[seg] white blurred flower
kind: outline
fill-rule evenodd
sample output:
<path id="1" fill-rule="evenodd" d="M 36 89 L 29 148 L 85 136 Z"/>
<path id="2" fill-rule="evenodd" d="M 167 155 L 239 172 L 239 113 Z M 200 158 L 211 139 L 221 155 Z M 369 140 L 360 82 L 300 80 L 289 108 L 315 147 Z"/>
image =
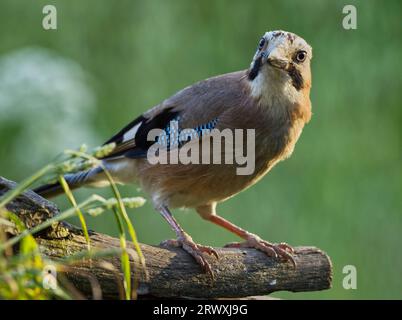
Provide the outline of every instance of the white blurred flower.
<path id="1" fill-rule="evenodd" d="M 96 140 L 92 125 L 92 116 L 95 111 L 95 97 L 87 82 L 87 76 L 81 67 L 74 61 L 61 57 L 50 51 L 40 48 L 28 47 L 7 54 L 0 57 L 0 149 L 4 143 L 4 139 L 12 139 L 11 149 L 6 151 L 7 157 L 15 158 L 15 166 L 30 170 L 47 163 L 66 148 L 77 148 L 84 142 L 90 144 Z M 13 128 L 13 132 L 7 132 L 6 137 L 1 137 L 1 128 Z"/>

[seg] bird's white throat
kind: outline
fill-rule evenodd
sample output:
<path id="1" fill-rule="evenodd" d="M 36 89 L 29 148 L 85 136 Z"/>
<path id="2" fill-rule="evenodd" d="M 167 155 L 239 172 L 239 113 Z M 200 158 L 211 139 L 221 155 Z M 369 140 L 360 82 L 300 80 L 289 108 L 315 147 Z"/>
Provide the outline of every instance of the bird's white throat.
<path id="1" fill-rule="evenodd" d="M 251 95 L 255 98 L 259 100 L 262 105 L 272 106 L 274 103 L 283 105 L 286 104 L 294 104 L 300 99 L 301 93 L 296 90 L 292 84 L 289 75 L 282 71 L 268 66 L 264 66 L 256 77 L 250 83 Z"/>

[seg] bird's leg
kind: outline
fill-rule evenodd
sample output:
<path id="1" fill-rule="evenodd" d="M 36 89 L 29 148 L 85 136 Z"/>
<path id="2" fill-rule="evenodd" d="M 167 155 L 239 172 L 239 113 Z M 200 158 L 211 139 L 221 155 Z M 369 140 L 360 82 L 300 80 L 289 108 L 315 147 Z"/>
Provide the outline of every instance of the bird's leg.
<path id="1" fill-rule="evenodd" d="M 205 258 L 203 253 L 213 254 L 216 258 L 219 258 L 218 254 L 212 247 L 196 244 L 193 240 L 181 227 L 171 213 L 167 207 L 160 207 L 159 211 L 169 224 L 172 228 L 176 234 L 177 238 L 176 240 L 167 240 L 162 242 L 161 245 L 168 246 L 173 246 L 180 247 L 187 252 L 196 260 L 203 270 L 205 272 L 209 273 L 213 279 L 213 273 L 211 267 L 209 263 Z"/>
<path id="2" fill-rule="evenodd" d="M 240 248 L 248 247 L 257 249 L 264 252 L 269 256 L 274 257 L 279 257 L 287 261 L 291 261 L 294 266 L 296 266 L 295 260 L 292 255 L 294 251 L 292 247 L 285 243 L 273 244 L 260 238 L 260 237 L 245 230 L 235 225 L 229 221 L 219 216 L 214 214 L 215 215 L 204 216 L 204 218 L 226 229 L 242 238 L 247 241 L 243 243 L 231 243 L 226 245 L 225 247 Z"/>

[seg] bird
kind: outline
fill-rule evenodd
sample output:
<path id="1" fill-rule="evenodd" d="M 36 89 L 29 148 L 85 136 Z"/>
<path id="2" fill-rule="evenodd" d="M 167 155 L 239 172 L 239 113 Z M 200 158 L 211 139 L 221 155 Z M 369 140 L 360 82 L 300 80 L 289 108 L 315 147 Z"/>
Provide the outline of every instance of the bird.
<path id="1" fill-rule="evenodd" d="M 312 47 L 301 37 L 291 32 L 276 30 L 267 32 L 259 39 L 256 51 L 248 68 L 208 78 L 184 88 L 136 118 L 104 143 L 116 145 L 110 154 L 99 159 L 117 183 L 124 184 L 137 183 L 149 195 L 155 210 L 161 214 L 176 234 L 176 239 L 166 240 L 162 244 L 181 248 L 192 256 L 204 272 L 214 274 L 206 255 L 212 255 L 219 259 L 219 254 L 214 248 L 196 243 L 192 238 L 180 225 L 172 213 L 172 208 L 192 208 L 204 219 L 233 233 L 245 241 L 225 245 L 231 248 L 253 248 L 264 252 L 267 256 L 296 265 L 293 248 L 286 243 L 272 243 L 234 224 L 217 213 L 217 205 L 238 194 L 256 183 L 277 164 L 291 155 L 304 127 L 312 117 L 310 96 Z M 238 175 L 234 164 L 216 164 L 150 163 L 148 156 L 150 150 L 158 141 L 148 141 L 148 134 L 154 129 L 169 129 L 171 121 L 177 121 L 179 128 L 190 128 L 200 133 L 200 128 L 211 128 L 215 130 L 253 129 L 255 133 L 255 167 L 251 174 Z M 71 189 L 86 186 L 102 187 L 109 183 L 101 167 L 95 167 L 78 173 L 66 174 L 65 178 Z M 56 182 L 37 187 L 34 191 L 47 198 L 63 193 L 63 188 Z M 190 143 L 198 143 L 209 136 L 200 134 L 174 146 L 171 140 L 165 152 L 170 153 L 175 149 L 183 148 Z"/>

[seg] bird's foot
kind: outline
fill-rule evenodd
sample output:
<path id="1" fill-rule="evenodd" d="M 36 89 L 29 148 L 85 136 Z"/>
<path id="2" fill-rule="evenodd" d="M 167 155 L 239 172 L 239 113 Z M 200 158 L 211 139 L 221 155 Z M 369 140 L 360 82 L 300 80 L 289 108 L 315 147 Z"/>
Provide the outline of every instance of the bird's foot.
<path id="1" fill-rule="evenodd" d="M 256 235 L 250 234 L 245 242 L 240 243 L 236 242 L 225 245 L 225 247 L 230 248 L 254 248 L 259 250 L 271 257 L 278 258 L 284 261 L 290 261 L 296 268 L 296 262 L 293 256 L 294 252 L 294 249 L 286 243 L 282 243 L 274 244 L 269 242 L 262 239 Z"/>
<path id="2" fill-rule="evenodd" d="M 219 258 L 218 253 L 212 247 L 200 245 L 201 244 L 196 244 L 193 240 L 188 234 L 185 234 L 177 239 L 172 239 L 166 240 L 161 243 L 161 246 L 169 247 L 170 246 L 176 247 L 180 247 L 194 258 L 201 267 L 203 271 L 207 273 L 214 279 L 214 275 L 210 263 L 205 259 L 204 252 L 210 255 L 214 255 L 218 260 Z"/>

